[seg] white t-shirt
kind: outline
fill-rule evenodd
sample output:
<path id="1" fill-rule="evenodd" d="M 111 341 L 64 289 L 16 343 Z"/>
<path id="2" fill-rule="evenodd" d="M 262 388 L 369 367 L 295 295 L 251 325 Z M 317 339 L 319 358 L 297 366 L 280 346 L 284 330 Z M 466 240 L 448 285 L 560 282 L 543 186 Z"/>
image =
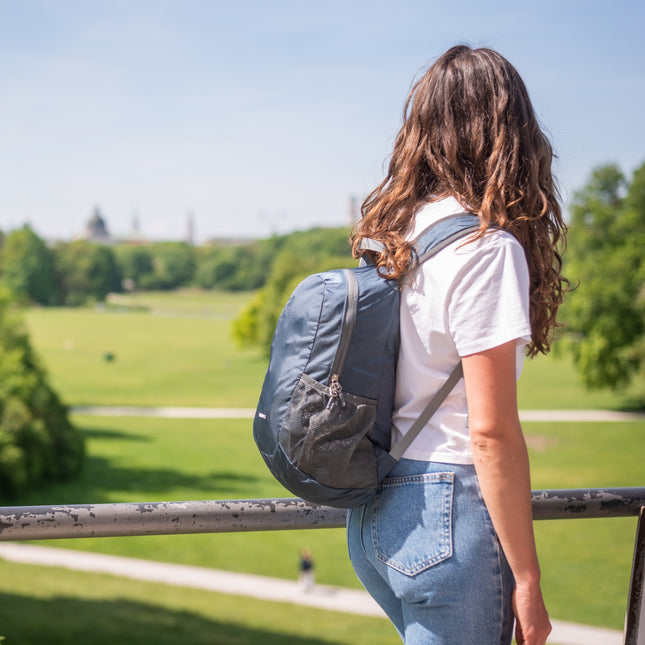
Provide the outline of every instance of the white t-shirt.
<path id="1" fill-rule="evenodd" d="M 398 362 L 393 435 L 393 444 L 408 430 L 461 358 L 517 339 L 517 378 L 522 370 L 525 345 L 530 341 L 531 331 L 529 317 L 529 274 L 523 247 L 510 233 L 492 229 L 477 241 L 467 238 L 456 241 L 422 264 L 409 281 L 403 283 L 401 297 L 401 344 Z M 462 378 L 425 427 L 404 454 L 403 458 L 461 464 L 473 464 L 469 442 L 468 415 L 464 382 Z M 432 223 L 465 210 L 453 197 L 425 204 L 417 213 L 408 239 L 414 239 Z"/>

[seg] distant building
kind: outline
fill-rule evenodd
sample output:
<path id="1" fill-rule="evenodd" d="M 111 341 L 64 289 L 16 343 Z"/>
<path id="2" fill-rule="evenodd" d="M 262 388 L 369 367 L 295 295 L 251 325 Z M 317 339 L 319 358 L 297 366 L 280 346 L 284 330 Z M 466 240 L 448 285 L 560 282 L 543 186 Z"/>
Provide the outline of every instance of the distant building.
<path id="1" fill-rule="evenodd" d="M 142 232 L 138 213 L 135 211 L 132 216 L 131 225 L 131 229 L 130 233 L 113 235 L 108 229 L 106 219 L 98 206 L 94 208 L 91 216 L 87 222 L 78 238 L 94 243 L 108 245 L 119 244 L 140 245 L 149 243 L 149 241 Z M 195 217 L 193 212 L 189 210 L 186 220 L 186 236 L 185 241 L 191 245 L 195 244 Z"/>
<path id="2" fill-rule="evenodd" d="M 128 244 L 137 245 L 144 244 L 148 241 L 141 235 L 138 215 L 135 213 L 132 220 L 132 230 L 130 234 L 114 236 L 109 232 L 106 220 L 99 208 L 97 205 L 78 238 L 94 243 L 107 245 L 120 244 Z"/>
<path id="3" fill-rule="evenodd" d="M 105 244 L 111 244 L 113 241 L 108 231 L 106 222 L 101 214 L 100 209 L 96 207 L 92 215 L 88 221 L 80 237 L 89 241 Z"/>

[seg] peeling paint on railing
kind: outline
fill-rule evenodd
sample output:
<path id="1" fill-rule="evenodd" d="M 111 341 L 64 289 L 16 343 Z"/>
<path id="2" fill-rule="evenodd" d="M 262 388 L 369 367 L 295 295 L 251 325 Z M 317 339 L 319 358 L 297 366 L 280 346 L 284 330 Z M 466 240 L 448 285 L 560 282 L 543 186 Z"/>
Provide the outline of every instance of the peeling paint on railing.
<path id="1" fill-rule="evenodd" d="M 217 501 L 157 502 L 15 507 L 0 508 L 0 541 L 68 538 L 203 533 L 213 533 L 320 528 L 339 528 L 345 525 L 345 510 L 314 505 L 296 498 Z M 613 488 L 609 489 L 567 490 L 542 490 L 533 492 L 533 514 L 535 520 L 637 516 L 641 507 L 645 505 L 645 488 Z"/>
<path id="2" fill-rule="evenodd" d="M 123 503 L 84 505 L 14 507 L 0 508 L 0 541 L 62 538 L 236 532 L 334 527 L 344 526 L 345 511 L 316 506 L 294 498 L 290 499 L 257 499 L 253 500 Z"/>
<path id="3" fill-rule="evenodd" d="M 532 500 L 533 518 L 537 520 L 548 519 L 565 519 L 584 518 L 621 517 L 638 516 L 641 507 L 645 505 L 645 488 L 635 488 L 619 488 L 533 491 Z"/>

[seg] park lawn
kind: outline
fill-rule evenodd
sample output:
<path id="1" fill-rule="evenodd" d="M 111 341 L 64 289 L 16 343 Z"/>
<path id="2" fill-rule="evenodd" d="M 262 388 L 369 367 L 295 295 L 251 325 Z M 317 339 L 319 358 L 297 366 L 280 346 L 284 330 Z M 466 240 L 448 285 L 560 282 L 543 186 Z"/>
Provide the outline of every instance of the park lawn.
<path id="1" fill-rule="evenodd" d="M 198 406 L 205 407 L 255 407 L 268 359 L 260 349 L 240 350 L 232 340 L 231 323 L 252 296 L 248 293 L 226 293 L 192 290 L 178 292 L 161 292 L 121 295 L 111 298 L 113 304 L 94 308 L 33 308 L 26 310 L 25 317 L 32 341 L 50 374 L 51 382 L 69 405 Z M 590 392 L 585 390 L 568 357 L 541 356 L 526 362 L 518 392 L 520 409 L 619 409 L 643 404 L 643 383 L 637 383 L 623 392 Z"/>
<path id="2" fill-rule="evenodd" d="M 0 636 L 6 636 L 6 645 L 67 645 L 71 643 L 99 645 L 122 643 L 129 645 L 213 645 L 369 645 L 373 643 L 392 645 L 401 642 L 387 619 L 365 617 L 213 593 L 187 588 L 122 579 L 112 576 L 77 572 L 51 567 L 31 566 L 0 561 Z"/>
<path id="3" fill-rule="evenodd" d="M 266 359 L 259 350 L 240 351 L 232 341 L 230 316 L 181 315 L 167 312 L 129 311 L 108 307 L 72 309 L 68 308 L 32 309 L 26 312 L 26 319 L 33 343 L 49 373 L 52 384 L 68 405 L 198 406 L 205 407 L 253 407 L 266 369 Z"/>
<path id="4" fill-rule="evenodd" d="M 581 409 L 642 410 L 645 405 L 645 383 L 636 379 L 629 387 L 615 392 L 608 390 L 587 390 L 575 368 L 572 359 L 560 351 L 555 351 L 546 356 L 540 355 L 532 359 L 526 359 L 523 371 L 518 383 L 518 405 L 520 410 L 561 409 Z"/>
<path id="5" fill-rule="evenodd" d="M 47 491 L 34 492 L 19 502 L 25 505 L 140 501 L 285 497 L 289 495 L 271 478 L 253 444 L 249 420 L 182 420 L 174 419 L 73 417 L 88 437 L 89 455 L 85 471 L 79 480 L 49 487 Z M 553 618 L 622 629 L 635 531 L 635 519 L 613 519 L 545 521 L 535 523 L 544 576 L 545 593 Z M 298 550 L 305 546 L 311 549 L 317 561 L 317 580 L 324 584 L 359 587 L 347 559 L 343 529 L 312 529 L 301 531 L 57 540 L 47 541 L 49 545 L 295 579 Z M 533 489 L 639 486 L 645 481 L 641 447 L 645 438 L 645 422 L 609 423 L 526 423 L 533 470 Z M 602 580 L 602 594 L 593 584 Z"/>
<path id="6" fill-rule="evenodd" d="M 184 288 L 170 291 L 156 291 L 136 292 L 124 294 L 110 294 L 107 299 L 107 306 L 120 309 L 123 313 L 129 310 L 145 310 L 157 315 L 171 314 L 176 315 L 188 315 L 227 320 L 235 318 L 256 292 L 231 292 L 197 289 L 199 288 Z"/>
<path id="7" fill-rule="evenodd" d="M 548 606 L 554 618 L 622 629 L 627 600 L 636 528 L 636 518 L 581 519 L 572 518 L 564 520 L 547 520 L 535 522 L 536 539 L 541 562 L 543 587 Z M 645 486 L 645 464 L 642 447 L 645 443 L 645 421 L 617 423 L 525 423 L 524 427 L 530 451 L 533 489 L 576 489 Z"/>

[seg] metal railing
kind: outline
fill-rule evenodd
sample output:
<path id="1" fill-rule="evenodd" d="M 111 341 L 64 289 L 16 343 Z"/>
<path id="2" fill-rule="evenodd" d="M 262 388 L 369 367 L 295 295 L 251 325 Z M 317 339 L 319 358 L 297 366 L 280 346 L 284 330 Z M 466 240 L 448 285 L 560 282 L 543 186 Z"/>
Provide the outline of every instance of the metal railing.
<path id="1" fill-rule="evenodd" d="M 123 503 L 13 507 L 0 508 L 0 541 L 85 537 L 100 537 L 200 533 L 240 532 L 316 528 L 338 528 L 344 526 L 346 511 L 339 509 L 315 505 L 296 498 L 256 499 L 249 500 Z M 645 487 L 578 490 L 536 490 L 532 494 L 533 517 L 538 520 L 637 516 L 641 507 L 645 506 Z"/>
<path id="2" fill-rule="evenodd" d="M 218 501 L 158 502 L 10 507 L 0 508 L 0 541 L 31 540 L 41 539 L 239 532 L 344 527 L 346 510 L 314 505 L 296 498 Z M 636 536 L 625 627 L 625 645 L 645 645 L 645 605 L 643 601 L 645 578 L 645 487 L 639 488 L 621 488 L 532 491 L 532 507 L 534 520 L 623 517 L 639 517 Z"/>

